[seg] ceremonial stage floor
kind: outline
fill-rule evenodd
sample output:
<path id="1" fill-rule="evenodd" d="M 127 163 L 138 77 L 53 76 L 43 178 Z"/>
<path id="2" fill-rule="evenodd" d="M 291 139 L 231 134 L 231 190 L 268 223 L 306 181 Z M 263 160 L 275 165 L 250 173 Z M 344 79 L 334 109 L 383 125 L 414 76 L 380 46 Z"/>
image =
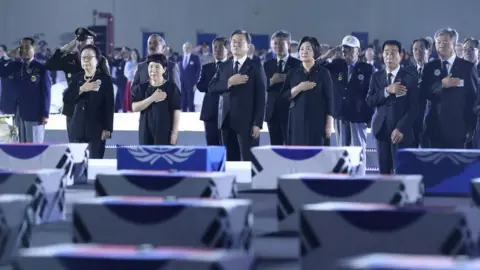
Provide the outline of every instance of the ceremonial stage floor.
<path id="1" fill-rule="evenodd" d="M 298 253 L 298 245 L 294 238 L 264 237 L 257 237 L 254 244 L 257 252 L 261 259 L 257 269 L 262 270 L 300 270 L 299 262 L 291 257 Z M 92 190 L 93 186 L 70 187 L 67 193 L 67 221 L 46 225 L 39 226 L 34 230 L 32 246 L 37 247 L 52 244 L 71 242 L 71 205 L 76 201 L 88 198 L 92 198 L 94 194 Z M 260 233 L 269 227 L 275 219 L 275 215 L 274 211 L 266 210 L 267 206 L 274 203 L 273 199 L 270 195 L 261 194 L 243 193 L 241 197 L 262 201 L 261 204 L 255 207 L 255 224 L 257 233 Z M 464 198 L 435 198 L 431 197 L 426 199 L 425 204 L 432 205 L 469 205 L 472 200 Z M 11 270 L 11 267 L 0 267 L 0 270 Z M 288 258 L 282 260 L 274 259 L 274 257 L 283 257 Z"/>

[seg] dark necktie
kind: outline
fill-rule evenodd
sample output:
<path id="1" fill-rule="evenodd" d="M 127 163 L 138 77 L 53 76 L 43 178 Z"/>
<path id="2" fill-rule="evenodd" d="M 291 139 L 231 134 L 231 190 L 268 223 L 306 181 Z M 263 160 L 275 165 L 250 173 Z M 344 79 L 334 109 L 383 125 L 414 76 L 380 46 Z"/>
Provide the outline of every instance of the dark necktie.
<path id="1" fill-rule="evenodd" d="M 388 73 L 388 82 L 390 86 L 393 82 L 394 76 L 392 73 Z"/>
<path id="2" fill-rule="evenodd" d="M 447 61 L 443 61 L 442 64 L 442 71 L 445 76 L 448 76 L 448 68 L 449 62 Z"/>
<path id="3" fill-rule="evenodd" d="M 277 73 L 282 73 L 283 71 L 283 66 L 284 62 L 283 60 L 279 60 L 278 63 L 277 69 Z"/>
<path id="4" fill-rule="evenodd" d="M 27 63 L 23 62 L 22 64 L 21 71 L 21 76 L 25 76 L 27 73 Z"/>
<path id="5" fill-rule="evenodd" d="M 418 69 L 418 75 L 421 76 L 423 71 L 423 68 L 421 67 L 419 68 Z"/>
<path id="6" fill-rule="evenodd" d="M 354 66 L 352 65 L 348 65 L 348 81 L 350 81 L 353 71 Z"/>
<path id="7" fill-rule="evenodd" d="M 219 66 L 221 62 L 219 61 L 217 61 L 215 65 L 216 70 L 218 70 Z"/>
<path id="8" fill-rule="evenodd" d="M 237 60 L 235 63 L 234 70 L 234 74 L 238 74 L 239 72 L 239 68 L 240 64 Z"/>

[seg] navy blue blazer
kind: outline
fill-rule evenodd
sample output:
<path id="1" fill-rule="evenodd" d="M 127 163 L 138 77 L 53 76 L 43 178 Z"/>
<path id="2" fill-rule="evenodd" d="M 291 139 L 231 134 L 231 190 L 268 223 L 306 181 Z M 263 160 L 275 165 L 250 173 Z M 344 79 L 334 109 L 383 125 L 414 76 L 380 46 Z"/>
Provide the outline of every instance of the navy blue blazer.
<path id="1" fill-rule="evenodd" d="M 371 119 L 374 111 L 366 105 L 365 100 L 369 89 L 371 77 L 374 71 L 374 67 L 372 65 L 358 61 L 356 63 L 352 68 L 350 77 L 348 71 L 348 65 L 345 59 L 336 59 L 329 63 L 325 61 L 319 63 L 329 70 L 331 75 L 334 89 L 333 94 L 333 108 L 332 115 L 334 118 L 341 119 L 356 123 L 369 122 Z"/>
<path id="2" fill-rule="evenodd" d="M 16 113 L 16 109 L 18 98 L 18 92 L 14 90 L 13 83 L 13 75 L 8 76 L 1 76 L 1 84 L 0 107 L 0 111 L 6 114 L 12 114 Z M 5 65 L 14 60 L 8 60 L 0 59 L 0 69 L 0 73 L 6 72 Z M 8 75 L 7 73 L 3 75 Z M 3 69 L 5 71 L 1 71 Z"/>
<path id="3" fill-rule="evenodd" d="M 401 67 L 395 78 L 394 82 L 399 82 L 407 88 L 407 93 L 402 96 L 398 96 L 391 94 L 385 97 L 385 90 L 388 85 L 387 70 L 377 71 L 372 76 L 369 91 L 366 98 L 366 104 L 375 110 L 372 120 L 372 132 L 377 139 L 382 128 L 386 128 L 388 132 L 393 132 L 394 129 L 397 129 L 404 135 L 402 144 L 412 144 L 415 139 L 415 125 L 418 113 L 418 102 L 419 96 L 418 81 L 418 77 Z M 384 123 L 387 127 L 383 127 Z"/>
<path id="4" fill-rule="evenodd" d="M 25 70 L 22 70 L 23 62 L 18 60 L 10 62 L 1 69 L 0 70 L 0 78 L 9 77 L 12 81 L 12 87 L 17 94 L 17 98 L 19 109 L 19 115 L 24 121 L 39 122 L 44 118 L 48 118 L 50 112 L 51 92 L 51 81 L 49 73 L 43 64 L 34 59 L 27 66 Z"/>
<path id="5" fill-rule="evenodd" d="M 205 93 L 204 97 L 200 116 L 200 120 L 205 121 L 213 121 L 218 119 L 218 106 L 220 94 L 218 93 L 208 91 L 208 87 L 211 80 L 214 76 L 216 72 L 216 63 L 213 62 L 203 65 L 201 72 L 200 78 L 197 84 L 197 89 L 201 92 Z"/>
<path id="6" fill-rule="evenodd" d="M 200 77 L 201 73 L 202 66 L 201 63 L 199 56 L 194 54 L 191 54 L 187 64 L 184 68 L 183 63 L 183 56 L 178 60 L 178 64 L 180 69 L 180 73 L 181 87 L 184 88 L 188 88 L 186 89 L 192 88 L 196 85 Z"/>

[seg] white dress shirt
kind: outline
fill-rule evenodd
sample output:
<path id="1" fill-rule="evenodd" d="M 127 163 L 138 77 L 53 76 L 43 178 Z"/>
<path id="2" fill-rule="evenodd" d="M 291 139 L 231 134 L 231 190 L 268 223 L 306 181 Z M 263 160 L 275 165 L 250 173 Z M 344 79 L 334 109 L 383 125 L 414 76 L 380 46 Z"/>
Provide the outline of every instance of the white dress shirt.
<path id="1" fill-rule="evenodd" d="M 239 64 L 238 70 L 239 72 L 241 68 L 246 60 L 248 56 L 247 55 L 239 59 L 236 59 L 234 56 L 233 61 L 233 68 L 235 68 L 235 64 L 238 60 Z"/>

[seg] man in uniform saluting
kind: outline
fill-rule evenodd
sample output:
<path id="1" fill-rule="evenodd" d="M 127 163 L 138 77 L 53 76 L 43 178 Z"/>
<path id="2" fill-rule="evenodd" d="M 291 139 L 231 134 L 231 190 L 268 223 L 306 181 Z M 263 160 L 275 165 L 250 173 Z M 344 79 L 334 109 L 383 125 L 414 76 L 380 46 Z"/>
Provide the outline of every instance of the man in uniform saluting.
<path id="1" fill-rule="evenodd" d="M 0 70 L 0 77 L 8 77 L 12 79 L 12 88 L 16 93 L 17 98 L 15 103 L 15 124 L 19 130 L 20 142 L 29 143 L 43 143 L 44 137 L 44 128 L 48 121 L 50 106 L 50 92 L 51 82 L 48 72 L 42 64 L 34 59 L 34 48 L 32 43 L 26 42 L 21 44 L 19 52 L 21 60 L 12 61 L 3 66 Z"/>
<path id="2" fill-rule="evenodd" d="M 72 76 L 77 73 L 83 71 L 80 61 L 78 53 L 83 46 L 94 43 L 95 33 L 85 28 L 77 28 L 75 31 L 76 38 L 69 43 L 58 49 L 54 53 L 45 63 L 45 67 L 50 70 L 60 71 L 64 72 L 68 83 L 70 83 Z M 71 117 L 73 116 L 74 106 L 64 104 L 62 112 L 66 117 L 67 125 L 67 130 L 69 142 L 73 142 L 71 131 Z M 106 74 L 111 75 L 107 60 L 103 55 L 99 65 L 100 71 Z"/>

